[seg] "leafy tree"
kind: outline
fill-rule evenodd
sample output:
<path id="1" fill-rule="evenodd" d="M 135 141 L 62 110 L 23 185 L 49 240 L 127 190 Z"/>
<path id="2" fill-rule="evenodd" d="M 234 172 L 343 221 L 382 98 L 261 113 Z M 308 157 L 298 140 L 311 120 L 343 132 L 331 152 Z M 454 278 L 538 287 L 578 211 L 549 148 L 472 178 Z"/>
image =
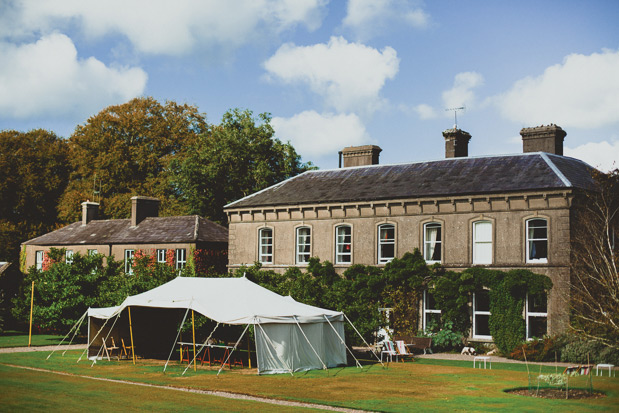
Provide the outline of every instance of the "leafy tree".
<path id="1" fill-rule="evenodd" d="M 65 189 L 70 170 L 68 162 L 68 147 L 63 139 L 48 131 L 37 129 L 25 133 L 12 130 L 0 131 L 0 259 L 18 263 L 19 247 L 22 242 L 49 231 L 57 225 L 57 212 L 56 207 L 58 200 Z"/>
<path id="2" fill-rule="evenodd" d="M 572 263 L 571 280 L 572 328 L 589 339 L 598 340 L 606 345 L 619 349 L 619 187 L 619 168 L 607 174 L 597 171 L 592 174 L 596 185 L 595 190 L 585 194 L 581 201 L 576 205 L 575 214 L 576 229 L 572 237 Z"/>
<path id="3" fill-rule="evenodd" d="M 250 110 L 233 109 L 224 114 L 221 124 L 213 126 L 195 142 L 187 152 L 187 156 L 175 158 L 173 162 L 174 172 L 171 180 L 178 196 L 188 207 L 188 213 L 204 216 L 219 223 L 228 223 L 223 209 L 224 205 L 284 180 L 312 168 L 311 163 L 304 164 L 290 143 L 283 143 L 274 137 L 274 131 L 270 124 L 271 116 L 263 112 L 256 120 Z"/>
<path id="4" fill-rule="evenodd" d="M 101 202 L 100 215 L 109 218 L 127 218 L 130 213 L 130 197 L 137 195 L 153 196 L 161 199 L 162 214 L 174 214 L 186 212 L 178 200 L 178 193 L 169 183 L 169 164 L 174 157 L 183 156 L 185 150 L 195 143 L 199 135 L 207 131 L 206 118 L 194 106 L 177 104 L 171 101 L 162 104 L 150 97 L 134 99 L 126 103 L 108 107 L 89 119 L 84 125 L 79 125 L 69 140 L 72 171 L 69 185 L 61 200 L 59 207 L 62 220 L 73 221 L 79 219 L 81 201 L 93 198 L 93 187 L 100 191 Z"/>

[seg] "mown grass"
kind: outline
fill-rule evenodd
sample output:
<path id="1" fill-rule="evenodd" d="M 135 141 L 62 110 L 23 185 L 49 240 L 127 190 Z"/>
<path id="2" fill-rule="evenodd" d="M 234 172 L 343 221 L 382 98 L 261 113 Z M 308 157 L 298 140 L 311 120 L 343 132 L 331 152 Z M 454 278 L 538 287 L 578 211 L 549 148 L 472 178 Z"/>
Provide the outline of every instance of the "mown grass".
<path id="1" fill-rule="evenodd" d="M 23 332 L 13 331 L 5 331 L 0 336 L 0 348 L 15 347 L 27 347 L 29 339 L 28 334 L 24 334 Z M 32 339 L 31 346 L 41 346 L 56 345 L 60 343 L 64 336 L 39 334 L 32 335 Z M 86 342 L 82 339 L 75 342 L 75 344 Z M 66 344 L 68 344 L 67 340 Z"/>
<path id="2" fill-rule="evenodd" d="M 255 370 L 225 370 L 216 378 L 216 371 L 203 368 L 196 373 L 189 369 L 186 375 L 181 375 L 184 368 L 177 361 L 171 362 L 166 373 L 162 373 L 163 363 L 140 359 L 135 367 L 130 361 L 100 361 L 93 366 L 87 360 L 76 363 L 80 352 L 70 351 L 64 357 L 55 353 L 49 360 L 45 360 L 48 353 L 26 353 L 0 354 L 0 363 L 29 366 L 67 372 L 75 374 L 181 387 L 224 391 L 280 399 L 303 401 L 342 407 L 391 412 L 439 410 L 494 411 L 499 409 L 510 411 L 533 411 L 557 409 L 564 411 L 610 411 L 619 409 L 619 378 L 593 377 L 594 389 L 604 391 L 608 396 L 599 399 L 579 400 L 548 400 L 531 398 L 505 393 L 506 388 L 526 387 L 528 383 L 526 366 L 522 364 L 493 363 L 493 370 L 473 369 L 471 362 L 422 359 L 412 363 L 393 363 L 385 370 L 378 364 L 361 370 L 354 367 L 285 375 L 256 376 Z M 586 387 L 585 380 L 572 381 L 572 386 Z M 550 373 L 556 371 L 554 367 L 545 366 L 541 373 Z M 539 366 L 531 367 L 532 375 L 539 375 Z M 23 374 L 42 376 L 46 373 L 29 372 Z"/>

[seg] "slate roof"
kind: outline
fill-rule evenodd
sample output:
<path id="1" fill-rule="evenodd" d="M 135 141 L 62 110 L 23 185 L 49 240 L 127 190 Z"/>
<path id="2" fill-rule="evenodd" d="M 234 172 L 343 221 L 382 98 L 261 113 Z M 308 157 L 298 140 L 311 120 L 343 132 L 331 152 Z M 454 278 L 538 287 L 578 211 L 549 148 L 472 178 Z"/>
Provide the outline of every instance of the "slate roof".
<path id="1" fill-rule="evenodd" d="M 570 188 L 591 189 L 593 182 L 591 176 L 592 167 L 577 159 L 540 152 L 513 155 L 452 158 L 442 160 L 392 165 L 377 165 L 329 170 L 308 171 L 261 191 L 226 205 L 225 209 L 285 205 L 295 205 L 317 203 L 365 202 L 370 201 L 443 196 L 456 196 Z"/>
<path id="2" fill-rule="evenodd" d="M 124 244 L 169 243 L 218 242 L 228 242 L 228 230 L 222 226 L 198 216 L 152 217 L 146 218 L 136 226 L 131 228 L 131 219 L 94 220 L 83 226 L 80 221 L 28 241 L 24 242 L 25 245 L 69 245 Z"/>

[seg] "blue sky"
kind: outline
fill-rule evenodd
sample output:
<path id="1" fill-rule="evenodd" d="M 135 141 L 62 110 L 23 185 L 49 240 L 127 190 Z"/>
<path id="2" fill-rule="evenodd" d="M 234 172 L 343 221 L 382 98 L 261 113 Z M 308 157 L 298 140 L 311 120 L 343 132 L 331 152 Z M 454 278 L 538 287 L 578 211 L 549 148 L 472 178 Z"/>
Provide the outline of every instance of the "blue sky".
<path id="1" fill-rule="evenodd" d="M 277 138 L 291 141 L 303 158 L 323 168 L 337 168 L 337 151 L 348 145 L 379 144 L 382 164 L 443 158 L 444 142 L 441 132 L 453 126 L 453 113 L 444 109 L 465 106 L 466 110 L 458 113 L 458 126 L 472 134 L 469 155 L 521 153 L 520 128 L 554 123 L 566 130 L 565 153 L 607 170 L 619 164 L 619 1 L 526 1 L 272 0 L 222 1 L 89 0 L 0 1 L 0 129 L 28 130 L 42 126 L 68 138 L 76 126 L 107 106 L 122 103 L 140 95 L 195 105 L 215 124 L 229 108 L 251 109 L 254 113 L 271 112 Z"/>

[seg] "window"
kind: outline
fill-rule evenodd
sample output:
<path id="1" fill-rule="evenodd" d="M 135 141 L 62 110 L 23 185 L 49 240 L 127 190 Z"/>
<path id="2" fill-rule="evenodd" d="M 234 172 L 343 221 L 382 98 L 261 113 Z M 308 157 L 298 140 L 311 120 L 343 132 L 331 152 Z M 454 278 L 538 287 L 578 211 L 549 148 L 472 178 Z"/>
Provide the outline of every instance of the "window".
<path id="1" fill-rule="evenodd" d="M 125 255 L 124 259 L 125 263 L 125 273 L 128 274 L 133 274 L 133 262 L 134 252 L 136 252 L 132 249 L 127 249 L 126 248 L 124 256 Z"/>
<path id="2" fill-rule="evenodd" d="M 44 251 L 40 250 L 35 252 L 35 268 L 38 270 L 42 270 L 43 266 L 44 255 Z"/>
<path id="3" fill-rule="evenodd" d="M 441 256 L 442 232 L 441 223 L 432 222 L 424 225 L 424 259 L 429 263 L 440 263 L 442 258 Z"/>
<path id="4" fill-rule="evenodd" d="M 534 219 L 526 220 L 527 248 L 527 262 L 534 263 L 546 263 L 548 256 L 548 243 L 547 220 L 538 218 Z"/>
<path id="5" fill-rule="evenodd" d="M 88 249 L 87 252 L 88 256 L 93 256 L 98 254 L 98 250 L 96 249 Z"/>
<path id="6" fill-rule="evenodd" d="M 304 264 L 308 263 L 311 255 L 311 229 L 308 227 L 299 227 L 296 231 L 296 264 Z"/>
<path id="7" fill-rule="evenodd" d="M 385 224 L 379 226 L 378 233 L 379 238 L 378 243 L 378 263 L 381 264 L 390 262 L 395 256 L 395 226 L 391 224 Z"/>
<path id="8" fill-rule="evenodd" d="M 350 226 L 345 225 L 336 227 L 336 256 L 335 258 L 336 264 L 350 264 L 352 261 L 352 230 Z"/>
<path id="9" fill-rule="evenodd" d="M 474 293 L 473 296 L 473 338 L 484 339 L 492 339 L 489 327 L 490 310 L 489 299 L 489 290 L 482 290 Z"/>
<path id="10" fill-rule="evenodd" d="M 186 250 L 184 249 L 176 249 L 175 254 L 176 266 L 174 267 L 178 270 L 180 270 L 184 268 L 186 264 Z"/>
<path id="11" fill-rule="evenodd" d="M 73 250 L 66 250 L 65 255 L 65 263 L 71 265 L 73 262 Z"/>
<path id="12" fill-rule="evenodd" d="M 547 334 L 547 297 L 545 293 L 531 295 L 527 294 L 525 307 L 527 339 L 537 338 L 541 338 Z"/>
<path id="13" fill-rule="evenodd" d="M 433 295 L 429 291 L 425 290 L 423 296 L 423 331 L 428 333 L 430 328 L 440 328 L 441 324 L 441 310 L 437 309 L 437 308 Z"/>
<path id="14" fill-rule="evenodd" d="M 166 253 L 167 253 L 166 249 L 157 249 L 157 256 L 156 254 L 157 263 L 166 263 Z"/>
<path id="15" fill-rule="evenodd" d="M 273 263 L 273 230 L 269 228 L 262 228 L 259 232 L 259 262 L 268 264 Z"/>
<path id="16" fill-rule="evenodd" d="M 473 264 L 492 264 L 492 223 L 488 221 L 479 221 L 473 223 Z"/>

